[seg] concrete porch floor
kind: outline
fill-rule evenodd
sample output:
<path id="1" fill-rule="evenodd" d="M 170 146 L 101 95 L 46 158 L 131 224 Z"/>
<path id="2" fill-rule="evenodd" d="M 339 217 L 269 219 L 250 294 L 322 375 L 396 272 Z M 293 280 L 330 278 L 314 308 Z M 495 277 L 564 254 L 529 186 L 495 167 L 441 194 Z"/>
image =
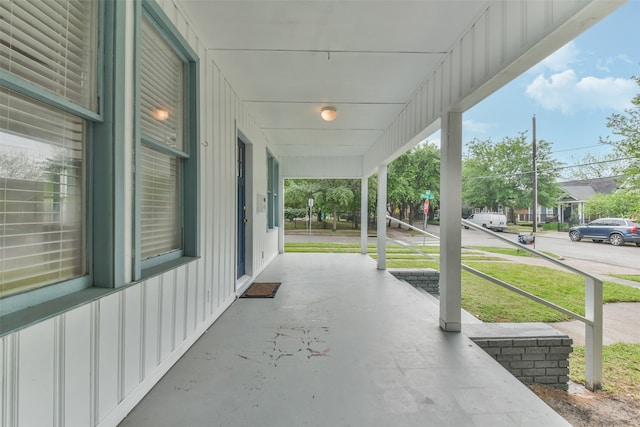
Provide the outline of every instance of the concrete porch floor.
<path id="1" fill-rule="evenodd" d="M 120 425 L 127 426 L 490 426 L 569 426 L 567 422 L 461 333 L 445 333 L 438 328 L 438 306 L 408 284 L 399 281 L 385 271 L 378 271 L 371 257 L 357 254 L 285 254 L 280 256 L 258 277 L 258 281 L 278 281 L 283 283 L 274 299 L 238 299 L 209 329 L 150 392 Z"/>

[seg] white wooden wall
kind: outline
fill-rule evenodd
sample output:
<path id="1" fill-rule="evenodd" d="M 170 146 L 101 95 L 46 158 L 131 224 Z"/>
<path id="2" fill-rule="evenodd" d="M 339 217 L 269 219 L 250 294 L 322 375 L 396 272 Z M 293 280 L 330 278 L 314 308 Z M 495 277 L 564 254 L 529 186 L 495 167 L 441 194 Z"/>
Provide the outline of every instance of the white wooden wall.
<path id="1" fill-rule="evenodd" d="M 115 426 L 236 298 L 236 126 L 248 140 L 252 154 L 248 201 L 254 201 L 257 194 L 267 195 L 266 142 L 257 125 L 241 105 L 236 94 L 216 65 L 211 60 L 184 17 L 171 1 L 161 1 L 162 8 L 200 57 L 201 134 L 200 155 L 201 160 L 200 203 L 201 258 L 188 264 L 148 279 L 4 337 L 0 338 L 0 423 L 3 427 L 90 426 Z M 266 232 L 266 212 L 257 212 L 255 203 L 251 203 L 249 234 L 253 239 L 246 259 L 254 276 L 277 254 L 277 231 Z"/>

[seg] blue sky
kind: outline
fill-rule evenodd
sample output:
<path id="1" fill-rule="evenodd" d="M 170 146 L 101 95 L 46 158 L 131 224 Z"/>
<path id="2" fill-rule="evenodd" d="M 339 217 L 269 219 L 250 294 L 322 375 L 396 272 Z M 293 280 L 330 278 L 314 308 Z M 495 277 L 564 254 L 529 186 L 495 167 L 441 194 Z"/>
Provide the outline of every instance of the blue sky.
<path id="1" fill-rule="evenodd" d="M 587 152 L 599 155 L 612 151 L 609 147 L 598 144 L 600 137 L 610 136 L 610 131 L 606 126 L 606 118 L 615 112 L 622 112 L 631 106 L 630 100 L 639 92 L 640 88 L 630 77 L 640 75 L 640 47 L 637 23 L 640 18 L 640 0 L 632 0 L 618 9 L 559 50 L 491 96 L 463 114 L 463 140 L 464 144 L 473 139 L 500 141 L 505 137 L 516 137 L 521 132 L 527 131 L 527 139 L 531 139 L 532 117 L 535 113 L 537 139 L 553 142 L 553 157 L 568 164 L 573 164 Z M 439 139 L 439 135 L 435 135 L 430 140 Z"/>

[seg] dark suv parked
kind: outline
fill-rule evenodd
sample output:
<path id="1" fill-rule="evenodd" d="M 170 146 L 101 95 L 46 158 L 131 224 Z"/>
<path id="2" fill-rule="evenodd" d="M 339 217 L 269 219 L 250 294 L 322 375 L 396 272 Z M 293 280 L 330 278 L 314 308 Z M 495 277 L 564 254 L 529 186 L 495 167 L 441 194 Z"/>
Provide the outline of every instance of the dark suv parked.
<path id="1" fill-rule="evenodd" d="M 584 238 L 592 239 L 595 242 L 609 241 L 613 245 L 618 246 L 623 245 L 627 242 L 632 242 L 640 247 L 640 229 L 636 223 L 628 219 L 616 218 L 602 218 L 591 222 L 586 225 L 578 226 L 570 228 L 569 233 L 570 240 L 577 242 Z"/>

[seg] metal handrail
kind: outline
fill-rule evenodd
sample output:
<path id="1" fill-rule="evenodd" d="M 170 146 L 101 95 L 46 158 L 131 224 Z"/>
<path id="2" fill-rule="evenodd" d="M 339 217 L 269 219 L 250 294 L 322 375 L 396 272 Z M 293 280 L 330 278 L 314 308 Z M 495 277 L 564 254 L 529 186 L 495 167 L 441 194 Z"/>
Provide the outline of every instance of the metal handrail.
<path id="1" fill-rule="evenodd" d="M 512 241 L 489 230 L 466 220 L 462 219 L 461 224 L 466 227 L 486 233 L 510 245 L 526 251 L 585 278 L 585 316 L 580 315 L 537 296 L 516 287 L 501 280 L 488 275 L 461 263 L 462 269 L 500 286 L 580 321 L 585 324 L 585 377 L 588 389 L 595 390 L 601 388 L 602 377 L 603 313 L 603 285 L 601 280 L 594 276 L 536 250 Z M 392 217 L 387 215 L 387 219 L 398 223 L 410 229 L 439 240 L 439 237 Z M 395 240 L 388 239 L 434 260 L 437 258 Z"/>

